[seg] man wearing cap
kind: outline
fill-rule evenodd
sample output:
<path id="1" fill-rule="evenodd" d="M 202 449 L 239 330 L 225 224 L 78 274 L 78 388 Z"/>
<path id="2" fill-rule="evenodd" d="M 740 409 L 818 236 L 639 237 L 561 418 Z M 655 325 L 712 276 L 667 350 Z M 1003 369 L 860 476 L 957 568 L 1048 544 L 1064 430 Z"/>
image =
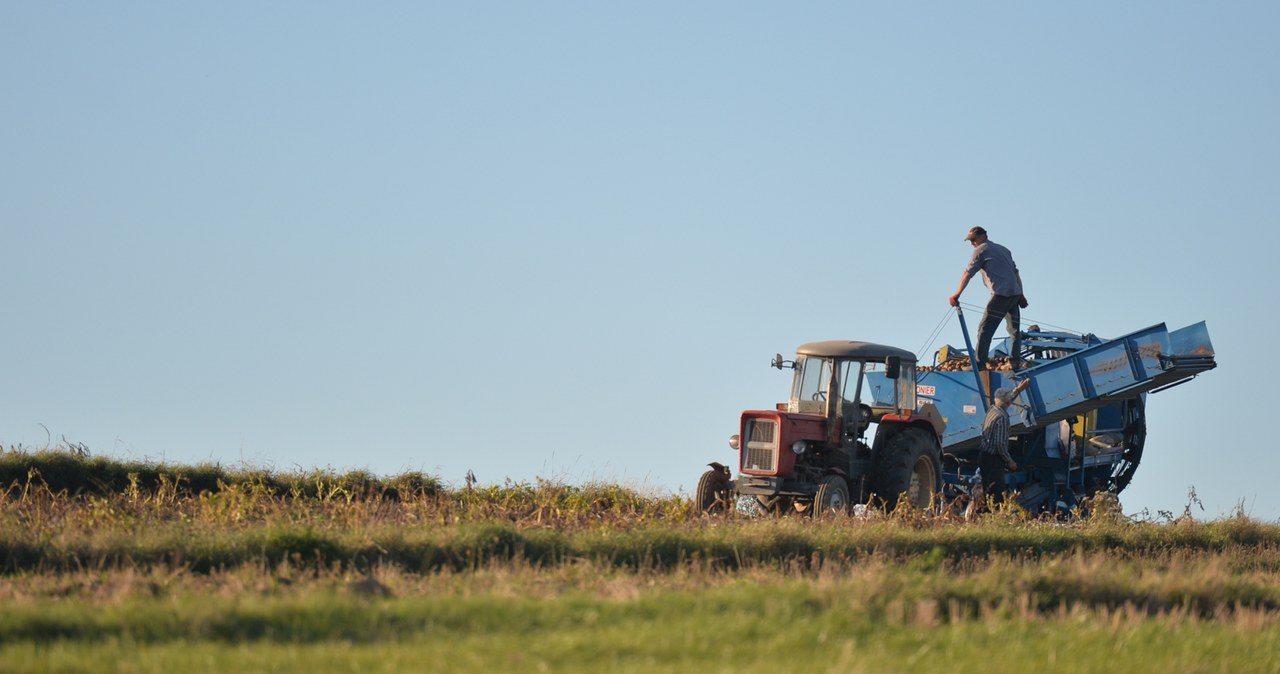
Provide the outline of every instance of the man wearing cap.
<path id="1" fill-rule="evenodd" d="M 986 494 L 996 503 L 1002 502 L 1006 491 L 1005 468 L 1016 471 L 1017 465 L 1009 454 L 1010 422 L 1007 408 L 1015 397 L 1015 391 L 1002 386 L 993 394 L 994 402 L 984 419 L 981 442 L 981 455 L 979 463 L 982 477 L 982 484 Z M 1025 386 L 1026 380 L 1019 386 L 1019 390 Z"/>
<path id="2" fill-rule="evenodd" d="M 1010 365 L 1015 371 L 1021 365 L 1020 320 L 1020 309 L 1027 306 L 1018 269 L 1009 250 L 1002 245 L 989 241 L 986 230 L 980 226 L 971 228 L 965 239 L 973 245 L 972 257 L 960 280 L 959 288 L 949 299 L 951 306 L 959 306 L 959 298 L 974 274 L 981 270 L 986 285 L 992 293 L 979 326 L 977 339 L 976 358 L 978 369 L 984 369 L 988 359 L 990 346 L 997 324 L 1004 318 L 1011 340 L 1009 358 Z"/>

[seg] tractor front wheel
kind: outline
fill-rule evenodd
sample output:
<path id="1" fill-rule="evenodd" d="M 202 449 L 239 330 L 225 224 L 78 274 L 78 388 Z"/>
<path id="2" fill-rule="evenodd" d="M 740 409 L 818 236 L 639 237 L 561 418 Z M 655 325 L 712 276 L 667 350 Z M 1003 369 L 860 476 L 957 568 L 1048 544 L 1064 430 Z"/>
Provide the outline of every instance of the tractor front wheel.
<path id="1" fill-rule="evenodd" d="M 756 501 L 762 512 L 771 516 L 784 516 L 792 512 L 794 507 L 794 498 L 787 496 L 777 496 L 773 497 L 757 497 Z"/>
<path id="2" fill-rule="evenodd" d="M 821 481 L 814 499 L 814 515 L 847 514 L 850 506 L 848 485 L 845 479 L 839 475 L 827 475 Z"/>
<path id="3" fill-rule="evenodd" d="M 698 482 L 694 495 L 694 505 L 698 513 L 717 514 L 729 512 L 732 504 L 730 492 L 730 482 L 729 477 L 724 470 L 713 468 L 703 473 Z"/>

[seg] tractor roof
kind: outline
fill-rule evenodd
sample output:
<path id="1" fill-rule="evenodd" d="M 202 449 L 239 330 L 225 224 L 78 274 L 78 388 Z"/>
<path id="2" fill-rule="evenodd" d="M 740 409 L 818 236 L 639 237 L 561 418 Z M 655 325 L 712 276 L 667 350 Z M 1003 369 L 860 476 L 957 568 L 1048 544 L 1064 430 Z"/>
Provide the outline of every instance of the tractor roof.
<path id="1" fill-rule="evenodd" d="M 914 363 L 917 359 L 913 353 L 900 348 L 865 342 L 841 340 L 831 340 L 803 344 L 797 348 L 797 355 L 858 359 L 858 360 L 882 360 L 889 356 L 897 356 L 905 363 Z"/>

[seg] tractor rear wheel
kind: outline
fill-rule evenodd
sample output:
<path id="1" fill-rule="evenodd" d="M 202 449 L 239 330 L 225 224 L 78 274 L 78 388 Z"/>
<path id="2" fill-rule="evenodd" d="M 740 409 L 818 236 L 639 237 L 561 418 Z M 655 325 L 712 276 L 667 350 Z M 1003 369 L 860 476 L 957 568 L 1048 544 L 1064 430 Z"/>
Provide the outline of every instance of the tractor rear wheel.
<path id="1" fill-rule="evenodd" d="M 900 497 L 905 494 L 908 503 L 914 508 L 926 508 L 933 504 L 937 495 L 942 490 L 941 466 L 936 442 L 923 430 L 909 427 L 891 439 L 879 464 L 875 481 L 875 492 L 890 510 L 898 505 Z"/>
<path id="2" fill-rule="evenodd" d="M 814 506 L 813 511 L 815 515 L 847 514 L 850 506 L 848 486 L 844 478 L 839 475 L 827 475 L 821 481 L 814 499 Z"/>
<path id="3" fill-rule="evenodd" d="M 703 473 L 698 482 L 694 495 L 694 505 L 699 513 L 716 514 L 728 512 L 733 504 L 730 497 L 729 477 L 723 470 L 713 468 Z"/>

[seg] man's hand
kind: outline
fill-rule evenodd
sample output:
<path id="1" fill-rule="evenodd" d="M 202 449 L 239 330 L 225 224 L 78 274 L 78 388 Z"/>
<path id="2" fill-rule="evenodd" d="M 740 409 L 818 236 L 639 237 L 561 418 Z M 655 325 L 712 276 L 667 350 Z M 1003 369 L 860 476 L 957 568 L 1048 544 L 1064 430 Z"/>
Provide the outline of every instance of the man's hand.
<path id="1" fill-rule="evenodd" d="M 1014 387 L 1013 392 L 1014 399 L 1016 399 L 1019 394 L 1030 385 L 1031 381 L 1029 378 L 1021 381 Z"/>
<path id="2" fill-rule="evenodd" d="M 1016 470 L 1017 470 L 1018 467 L 1015 461 L 1010 460 L 1006 465 L 1007 469 L 1011 471 Z"/>
<path id="3" fill-rule="evenodd" d="M 1018 306 L 1023 309 L 1027 308 L 1028 304 L 1029 304 L 1025 296 L 1026 295 L 1020 295 L 1018 302 Z"/>
<path id="4" fill-rule="evenodd" d="M 949 304 L 954 307 L 958 305 L 959 293 L 951 295 L 949 299 Z"/>

